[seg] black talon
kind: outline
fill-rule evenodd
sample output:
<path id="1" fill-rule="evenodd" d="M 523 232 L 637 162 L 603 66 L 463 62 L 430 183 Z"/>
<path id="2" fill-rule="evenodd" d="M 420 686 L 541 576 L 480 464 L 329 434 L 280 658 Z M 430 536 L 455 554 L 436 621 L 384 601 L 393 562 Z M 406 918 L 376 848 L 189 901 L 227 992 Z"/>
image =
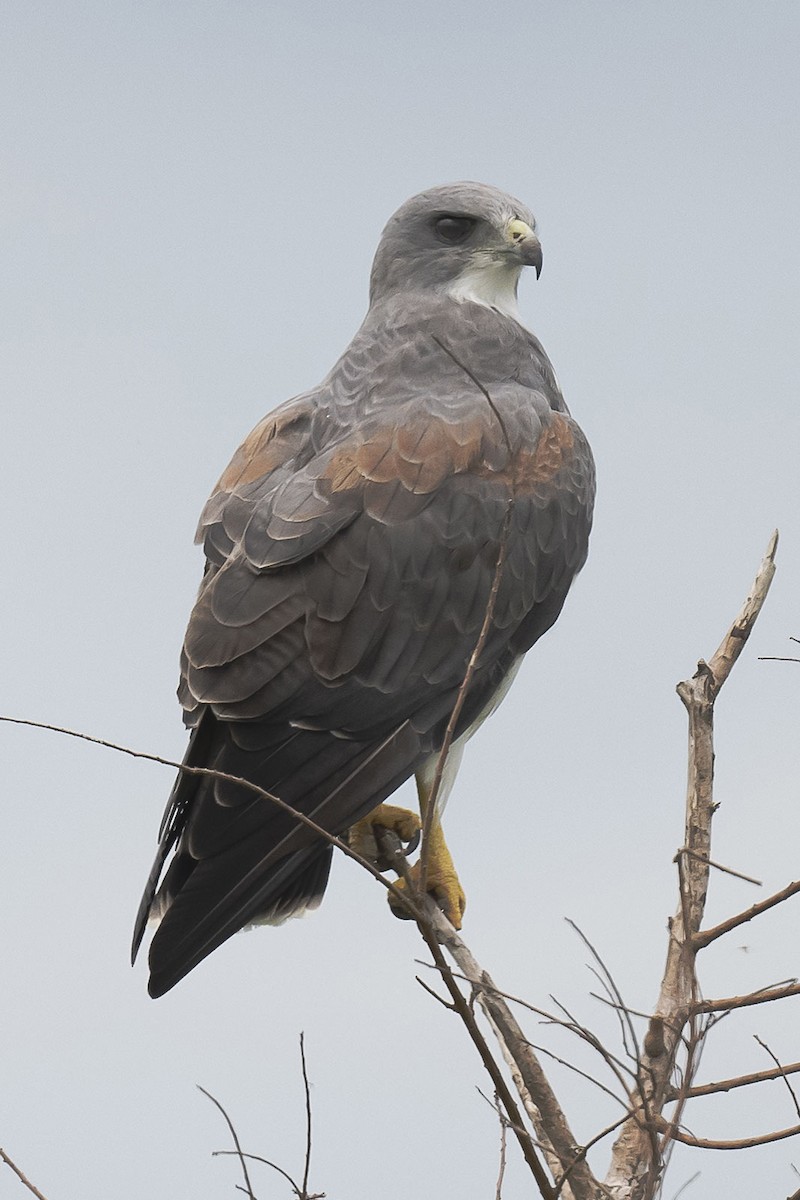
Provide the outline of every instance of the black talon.
<path id="1" fill-rule="evenodd" d="M 407 844 L 404 850 L 406 857 L 415 852 L 420 845 L 421 837 L 421 829 L 417 829 Z"/>

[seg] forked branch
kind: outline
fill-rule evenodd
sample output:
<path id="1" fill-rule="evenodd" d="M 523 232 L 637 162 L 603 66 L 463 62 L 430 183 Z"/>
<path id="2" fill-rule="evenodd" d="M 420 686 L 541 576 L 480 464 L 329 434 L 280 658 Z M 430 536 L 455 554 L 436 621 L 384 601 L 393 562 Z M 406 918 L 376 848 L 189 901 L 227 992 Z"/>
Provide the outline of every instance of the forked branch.
<path id="1" fill-rule="evenodd" d="M 712 819 L 715 809 L 713 797 L 713 720 L 715 700 L 743 649 L 766 598 L 774 575 L 778 533 L 773 533 L 751 590 L 735 619 L 708 663 L 701 660 L 694 675 L 678 685 L 677 691 L 687 711 L 689 722 L 688 776 L 684 844 L 678 854 L 679 902 L 671 922 L 665 969 L 654 1017 L 659 1031 L 655 1054 L 645 1046 L 642 1061 L 644 1083 L 634 1096 L 634 1115 L 626 1122 L 614 1146 L 611 1166 L 604 1183 L 615 1200 L 651 1200 L 658 1188 L 671 1141 L 685 1140 L 678 1127 L 705 1031 L 698 1016 L 710 1010 L 700 1003 L 695 961 L 709 882 Z M 664 1108 L 676 1096 L 672 1082 L 678 1059 L 684 1045 L 688 1046 L 676 1111 L 668 1122 L 663 1117 Z"/>

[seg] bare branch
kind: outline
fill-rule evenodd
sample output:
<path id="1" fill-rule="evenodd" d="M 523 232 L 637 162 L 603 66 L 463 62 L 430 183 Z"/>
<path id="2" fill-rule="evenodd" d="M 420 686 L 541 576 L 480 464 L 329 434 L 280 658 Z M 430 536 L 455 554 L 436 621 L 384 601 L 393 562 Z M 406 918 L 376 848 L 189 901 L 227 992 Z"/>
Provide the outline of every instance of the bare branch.
<path id="1" fill-rule="evenodd" d="M 500 533 L 499 546 L 492 584 L 481 629 L 467 666 L 447 727 L 436 765 L 433 781 L 423 816 L 422 845 L 419 862 L 418 889 L 424 894 L 426 890 L 427 872 L 430 853 L 430 834 L 436 815 L 437 803 L 447 758 L 452 744 L 458 722 L 481 654 L 489 633 L 502 575 L 508 544 L 508 538 L 514 503 L 513 496 L 507 504 Z"/>
<path id="2" fill-rule="evenodd" d="M 585 1159 L 589 1150 L 620 1127 L 630 1116 L 629 1112 L 606 1127 L 597 1134 L 582 1147 L 580 1147 L 572 1164 L 566 1170 L 558 1182 L 556 1192 L 557 1197 L 561 1195 L 562 1190 L 567 1183 L 570 1175 L 575 1167 Z"/>
<path id="3" fill-rule="evenodd" d="M 688 1146 L 704 1149 L 719 1150 L 738 1150 L 751 1148 L 776 1142 L 800 1134 L 800 1124 L 784 1129 L 747 1138 L 723 1140 L 698 1138 L 665 1122 L 661 1122 L 664 1131 L 668 1131 L 670 1137 L 679 1142 Z"/>
<path id="4" fill-rule="evenodd" d="M 433 781 L 423 817 L 422 838 L 422 848 L 420 852 L 418 886 L 421 893 L 425 894 L 430 850 L 430 835 L 434 820 L 446 762 L 459 718 L 481 654 L 487 639 L 495 606 L 507 549 L 511 518 L 515 502 L 515 497 L 512 483 L 512 493 L 505 511 L 500 531 L 500 539 L 492 584 L 477 642 L 470 657 L 446 730 L 444 740 L 437 759 Z M 505 424 L 486 387 L 460 358 L 436 335 L 432 335 L 432 339 L 439 347 L 470 380 L 483 395 L 501 428 L 508 452 L 512 454 L 512 447 Z"/>
<path id="5" fill-rule="evenodd" d="M 308 1179 L 310 1170 L 312 1147 L 312 1115 L 310 1089 L 304 1047 L 304 1034 L 300 1033 L 300 1044 L 301 1066 L 304 1087 L 306 1118 L 306 1148 L 302 1186 L 298 1185 L 288 1172 L 272 1161 L 264 1157 L 242 1152 L 231 1122 L 221 1105 L 213 1097 L 209 1096 L 220 1109 L 228 1122 L 236 1147 L 235 1151 L 216 1151 L 213 1156 L 235 1154 L 244 1165 L 244 1160 L 256 1161 L 269 1166 L 284 1178 L 291 1186 L 298 1200 L 324 1200 L 325 1193 L 316 1193 L 312 1196 L 308 1191 Z M 247 1191 L 248 1196 L 253 1194 Z"/>
<path id="6" fill-rule="evenodd" d="M 672 1200 L 677 1200 L 700 1176 L 702 1172 L 697 1171 L 684 1182 L 672 1198 Z"/>
<path id="7" fill-rule="evenodd" d="M 229 1129 L 235 1148 L 235 1152 L 241 1164 L 245 1185 L 245 1191 L 250 1200 L 257 1200 L 252 1190 L 244 1154 L 241 1147 L 237 1133 L 231 1119 L 222 1104 L 213 1095 L 200 1085 L 196 1085 L 201 1092 L 215 1105 L 222 1115 Z"/>
<path id="8" fill-rule="evenodd" d="M 573 1161 L 578 1143 L 531 1047 L 488 973 L 480 966 L 459 935 L 432 901 L 427 907 L 437 935 L 473 987 L 479 1003 L 493 1027 L 524 1104 L 527 1097 L 532 1107 L 526 1106 L 542 1144 L 552 1146 L 553 1157 L 563 1173 Z M 576 1197 L 596 1197 L 604 1194 L 602 1187 L 594 1178 L 586 1163 L 582 1161 L 574 1167 L 570 1186 Z"/>
<path id="9" fill-rule="evenodd" d="M 39 1200 L 46 1200 L 46 1198 L 35 1185 L 30 1182 L 21 1170 L 2 1148 L 0 1148 L 0 1158 L 16 1175 L 22 1184 Z"/>
<path id="10" fill-rule="evenodd" d="M 800 1072 L 800 1061 L 783 1066 L 779 1065 L 776 1069 L 765 1070 L 692 1087 L 684 1090 L 683 1096 L 688 1099 L 725 1092 L 742 1087 L 773 1080 Z"/>
<path id="11" fill-rule="evenodd" d="M 711 823 L 715 809 L 713 798 L 713 714 L 715 701 L 740 654 L 765 601 L 774 573 L 778 534 L 773 533 L 751 589 L 735 619 L 708 663 L 701 660 L 693 677 L 679 684 L 677 690 L 687 712 L 689 723 L 689 754 L 684 849 L 678 856 L 680 893 L 677 911 L 670 924 L 666 964 L 654 1016 L 660 1018 L 663 1037 L 657 1038 L 656 1056 L 645 1051 L 642 1061 L 645 1083 L 633 1098 L 633 1114 L 623 1127 L 615 1143 L 605 1183 L 611 1195 L 620 1200 L 642 1200 L 655 1194 L 670 1141 L 679 1138 L 676 1126 L 696 1066 L 705 1029 L 697 1025 L 698 1015 L 716 1010 L 699 1001 L 695 962 L 695 939 L 702 924 L 710 872 Z M 672 1078 L 683 1042 L 682 1031 L 688 1020 L 690 1026 L 682 1092 L 678 1096 L 678 1110 L 670 1123 L 660 1115 L 673 1093 Z M 655 1126 L 663 1136 L 661 1146 L 654 1146 L 652 1134 Z"/>
<path id="12" fill-rule="evenodd" d="M 759 656 L 759 661 L 770 661 L 793 662 L 797 663 L 800 662 L 800 658 L 796 657 L 770 656 Z M 789 640 L 800 644 L 800 638 L 790 636 Z M 800 1191 L 795 1195 L 800 1197 Z M 795 1200 L 795 1197 L 791 1197 L 790 1200 Z"/>
<path id="13" fill-rule="evenodd" d="M 570 919 L 566 918 L 568 924 L 579 936 L 592 955 L 602 972 L 601 976 L 596 975 L 607 989 L 609 996 L 613 999 L 623 1030 L 623 1043 L 626 1045 L 625 1028 L 629 1034 L 633 1048 L 631 1056 L 636 1063 L 640 1062 L 641 1056 L 637 1035 L 628 1009 L 624 1002 L 622 995 L 610 971 L 594 946 L 575 922 Z"/>
<path id="14" fill-rule="evenodd" d="M 762 608 L 775 574 L 775 559 L 779 538 L 778 530 L 775 530 L 771 537 L 751 590 L 740 612 L 723 639 L 708 665 L 714 681 L 714 698 L 723 685 L 741 653 Z"/>
<path id="15" fill-rule="evenodd" d="M 755 1040 L 765 1051 L 776 1065 L 780 1073 L 779 1077 L 783 1078 L 783 1080 L 790 1094 L 798 1118 L 800 1118 L 800 1105 L 796 1094 L 788 1078 L 788 1072 L 783 1069 L 779 1059 L 770 1048 L 758 1035 L 754 1035 Z"/>
<path id="16" fill-rule="evenodd" d="M 212 1151 L 212 1157 L 218 1157 L 231 1156 L 267 1165 L 283 1177 L 291 1186 L 299 1200 L 311 1200 L 311 1198 L 304 1198 L 301 1194 L 299 1187 L 293 1179 L 285 1170 L 275 1163 L 265 1157 L 242 1151 L 241 1155 L 235 1150 Z M 238 1185 L 236 1190 L 245 1190 Z"/>
<path id="17" fill-rule="evenodd" d="M 465 1027 L 480 1057 L 503 1107 L 543 1200 L 555 1200 L 553 1187 L 539 1158 L 533 1140 L 528 1133 L 514 1098 L 478 1024 L 471 1006 L 462 993 L 440 947 L 440 940 L 445 941 L 442 931 L 447 930 L 457 940 L 458 934 L 430 896 L 424 895 L 418 898 L 419 915 L 415 920 L 453 1002 L 453 1006 Z M 392 831 L 380 830 L 378 835 L 382 851 L 390 861 L 396 860 L 401 871 L 406 871 L 398 837 Z"/>
<path id="18" fill-rule="evenodd" d="M 528 1040 L 527 1044 L 538 1054 L 542 1054 L 561 1065 L 592 1084 L 625 1108 L 626 1115 L 630 1115 L 630 1109 L 626 1101 L 621 1098 L 610 1088 L 593 1076 L 579 1068 L 574 1064 L 542 1046 Z"/>
<path id="19" fill-rule="evenodd" d="M 440 996 L 438 994 L 434 989 L 428 986 L 420 976 L 415 976 L 416 980 L 424 990 L 446 1009 L 453 1012 L 457 1011 L 454 1005 Z"/>
<path id="20" fill-rule="evenodd" d="M 499 1168 L 495 1194 L 495 1200 L 502 1200 L 502 1186 L 506 1167 L 507 1145 L 507 1126 L 499 1103 L 499 1099 L 495 1091 L 495 1108 L 498 1115 L 500 1130 Z"/>
<path id="21" fill-rule="evenodd" d="M 221 780 L 234 783 L 258 796 L 271 802 L 364 868 L 416 919 L 417 911 L 413 896 L 406 890 L 399 888 L 379 871 L 374 864 L 350 847 L 347 842 L 320 826 L 312 819 L 277 796 L 245 778 L 210 768 L 195 767 L 150 753 L 141 751 L 75 730 L 29 719 L 0 715 L 0 722 L 52 732 L 94 744 L 134 758 L 152 762 L 172 768 L 186 774 Z"/>
<path id="22" fill-rule="evenodd" d="M 683 847 L 678 853 L 678 855 L 687 855 L 705 863 L 712 868 L 736 878 L 759 887 L 763 886 L 763 882 L 708 858 L 703 858 L 687 847 Z"/>
<path id="23" fill-rule="evenodd" d="M 706 930 L 702 930 L 693 936 L 692 942 L 694 950 L 699 950 L 710 944 L 714 940 L 758 916 L 800 892 L 800 881 L 793 881 L 780 891 L 745 910 Z"/>
<path id="24" fill-rule="evenodd" d="M 566 1020 L 555 1015 L 493 985 L 484 982 L 485 990 L 511 1003 L 519 1005 L 543 1019 L 545 1023 L 554 1025 L 577 1036 L 597 1052 L 609 1068 L 623 1091 L 627 1096 L 628 1086 L 623 1076 L 626 1072 L 634 1080 L 635 1072 L 606 1048 L 589 1028 L 584 1026 L 558 1001 L 552 997 L 554 1003 L 567 1016 Z M 550 1051 L 525 1038 L 525 1042 L 534 1052 L 544 1054 L 587 1079 L 620 1103 L 624 1103 L 617 1095 L 599 1081 Z M 472 982 L 463 974 L 452 970 L 453 978 L 466 983 Z M 425 988 L 441 1003 L 450 1008 L 445 1001 L 430 989 Z M 438 970 L 434 965 L 416 960 L 419 965 Z M 604 1003 L 610 1003 L 601 997 Z"/>
<path id="25" fill-rule="evenodd" d="M 726 1012 L 730 1010 L 742 1008 L 800 995 L 800 983 L 794 982 L 783 987 L 767 988 L 752 993 L 715 1000 L 705 1000 L 697 1002 L 693 1010 L 698 1013 L 707 1013 Z"/>
<path id="26" fill-rule="evenodd" d="M 301 1031 L 300 1038 L 300 1047 L 301 1065 L 305 1097 L 306 1119 L 306 1149 L 301 1200 L 307 1200 L 307 1193 L 312 1151 L 312 1115 L 309 1080 L 308 1078 L 304 1048 L 304 1035 Z"/>

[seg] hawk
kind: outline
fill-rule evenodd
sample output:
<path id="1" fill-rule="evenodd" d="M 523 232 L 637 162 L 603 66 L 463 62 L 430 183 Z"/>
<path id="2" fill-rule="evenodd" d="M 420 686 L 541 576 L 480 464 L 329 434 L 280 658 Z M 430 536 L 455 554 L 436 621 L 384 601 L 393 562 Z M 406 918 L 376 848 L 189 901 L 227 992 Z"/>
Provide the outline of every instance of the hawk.
<path id="1" fill-rule="evenodd" d="M 525 265 L 541 273 L 542 253 L 533 214 L 517 200 L 486 184 L 459 183 L 426 191 L 410 199 L 388 220 L 371 270 L 369 311 L 351 344 L 318 387 L 287 402 L 260 421 L 235 454 L 202 513 L 199 529 L 207 564 L 184 641 L 179 696 L 191 735 L 185 763 L 249 780 L 360 848 L 369 847 L 372 823 L 391 826 L 409 843 L 421 824 L 415 815 L 383 803 L 414 774 L 423 815 L 446 730 L 496 586 L 490 621 L 459 716 L 431 831 L 428 888 L 458 928 L 466 903 L 440 828 L 439 815 L 468 738 L 504 696 L 526 651 L 552 626 L 586 557 L 594 492 L 594 466 L 587 440 L 571 417 L 543 346 L 519 321 L 516 286 Z M 266 798 L 228 779 L 180 773 L 161 826 L 159 850 L 139 910 L 132 946 L 135 959 L 148 918 L 160 921 L 150 948 L 150 995 L 161 996 L 237 930 L 255 923 L 277 923 L 320 905 L 333 856 L 330 844 Z"/>

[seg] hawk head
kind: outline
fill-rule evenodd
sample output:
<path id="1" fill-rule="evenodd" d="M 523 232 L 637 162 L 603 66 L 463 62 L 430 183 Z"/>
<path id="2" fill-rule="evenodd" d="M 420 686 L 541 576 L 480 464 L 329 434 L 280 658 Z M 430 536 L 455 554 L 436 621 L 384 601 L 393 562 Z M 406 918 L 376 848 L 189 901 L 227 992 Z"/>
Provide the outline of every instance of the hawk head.
<path id="1" fill-rule="evenodd" d="M 371 272 L 370 304 L 398 293 L 437 291 L 458 301 L 474 301 L 516 318 L 516 287 L 523 266 L 534 266 L 538 278 L 542 264 L 542 249 L 536 233 L 535 219 L 528 208 L 509 195 L 485 184 L 463 182 L 430 189 L 411 198 L 391 217 L 382 234 Z"/>

